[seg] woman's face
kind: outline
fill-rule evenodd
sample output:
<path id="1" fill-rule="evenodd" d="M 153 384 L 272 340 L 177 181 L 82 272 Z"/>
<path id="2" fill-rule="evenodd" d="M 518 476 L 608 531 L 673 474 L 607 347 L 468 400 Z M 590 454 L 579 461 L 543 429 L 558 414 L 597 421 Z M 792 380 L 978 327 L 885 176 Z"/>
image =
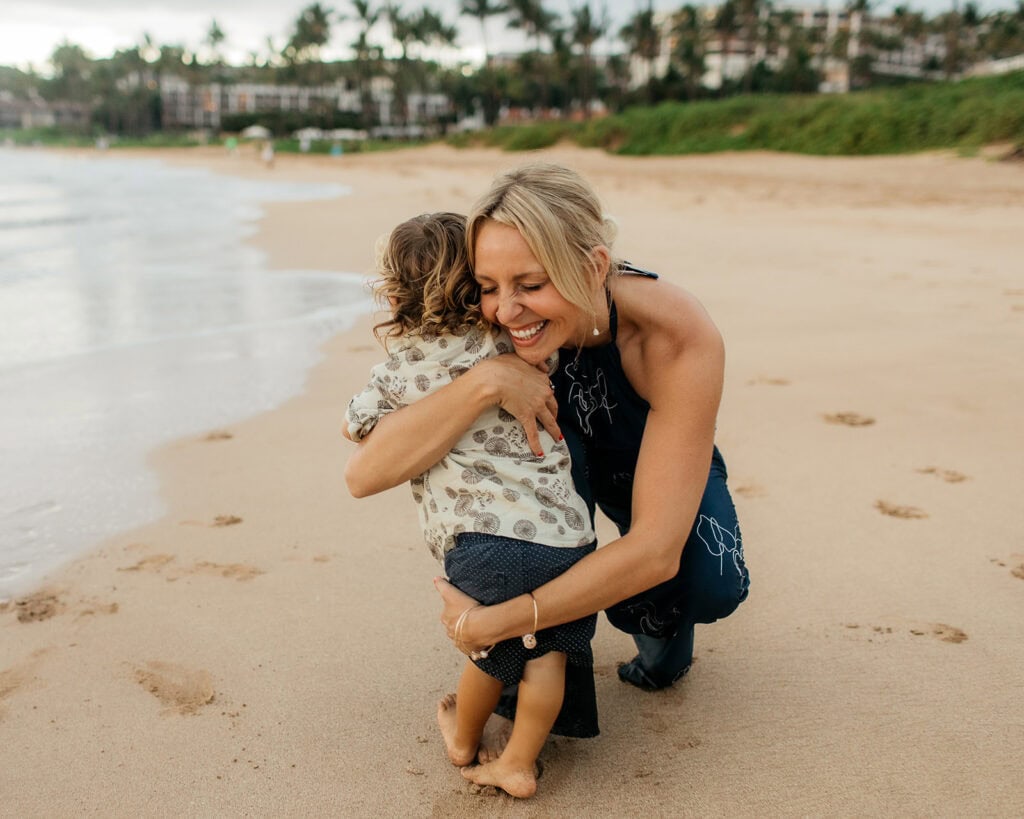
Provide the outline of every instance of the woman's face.
<path id="1" fill-rule="evenodd" d="M 586 335 L 588 321 L 584 313 L 559 293 L 517 229 L 488 219 L 476 235 L 474 276 L 480 287 L 482 312 L 488 321 L 502 326 L 509 332 L 518 355 L 531 364 L 542 363 L 561 347 L 576 346 Z"/>

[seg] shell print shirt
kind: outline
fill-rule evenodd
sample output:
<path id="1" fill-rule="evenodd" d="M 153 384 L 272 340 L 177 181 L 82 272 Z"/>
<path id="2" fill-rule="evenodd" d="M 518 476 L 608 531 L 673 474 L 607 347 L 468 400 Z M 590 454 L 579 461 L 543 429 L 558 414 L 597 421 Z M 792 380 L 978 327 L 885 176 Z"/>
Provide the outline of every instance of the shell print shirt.
<path id="1" fill-rule="evenodd" d="M 542 457 L 532 452 L 521 424 L 501 407 L 493 407 L 482 413 L 441 461 L 410 481 L 427 544 L 439 561 L 455 544 L 456 535 L 466 532 L 486 533 L 558 547 L 580 547 L 595 540 L 586 504 L 573 488 L 568 447 L 541 429 Z M 445 386 L 482 360 L 514 350 L 505 332 L 475 327 L 463 335 L 407 333 L 392 349 L 387 360 L 373 368 L 367 387 L 350 401 L 346 415 L 349 433 L 356 442 L 369 433 L 384 415 L 412 403 Z"/>

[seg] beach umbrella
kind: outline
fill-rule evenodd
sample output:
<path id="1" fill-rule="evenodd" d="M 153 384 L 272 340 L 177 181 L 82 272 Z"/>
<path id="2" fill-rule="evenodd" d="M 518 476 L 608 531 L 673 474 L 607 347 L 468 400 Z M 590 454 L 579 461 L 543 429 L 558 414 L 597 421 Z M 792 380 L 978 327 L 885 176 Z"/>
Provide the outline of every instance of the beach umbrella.
<path id="1" fill-rule="evenodd" d="M 240 136 L 244 139 L 269 139 L 272 135 L 271 131 L 267 128 L 261 125 L 251 125 L 241 131 Z"/>

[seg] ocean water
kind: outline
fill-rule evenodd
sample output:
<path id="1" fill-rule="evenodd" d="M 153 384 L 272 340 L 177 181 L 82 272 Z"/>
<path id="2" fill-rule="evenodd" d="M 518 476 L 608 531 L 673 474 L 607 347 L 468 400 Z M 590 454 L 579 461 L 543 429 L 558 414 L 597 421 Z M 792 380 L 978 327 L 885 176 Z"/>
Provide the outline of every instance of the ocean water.
<path id="1" fill-rule="evenodd" d="M 300 185 L 272 181 L 252 181 L 166 166 L 156 161 L 107 156 L 92 158 L 21 149 L 0 149 L 0 600 L 26 591 L 45 574 L 111 534 L 158 517 L 163 512 L 155 476 L 145 465 L 146 454 L 161 443 L 221 426 L 275 407 L 300 391 L 324 341 L 371 309 L 363 277 L 342 271 L 269 271 L 260 252 L 244 243 L 255 230 L 262 202 L 329 199 L 348 193 L 341 185 Z"/>

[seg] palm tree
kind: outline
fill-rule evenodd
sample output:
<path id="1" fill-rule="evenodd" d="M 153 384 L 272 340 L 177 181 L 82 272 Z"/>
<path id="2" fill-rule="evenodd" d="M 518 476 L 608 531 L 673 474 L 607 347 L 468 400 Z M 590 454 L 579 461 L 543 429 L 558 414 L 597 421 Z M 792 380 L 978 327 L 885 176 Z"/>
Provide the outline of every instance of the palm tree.
<path id="1" fill-rule="evenodd" d="M 509 22 L 510 27 L 522 30 L 528 38 L 533 38 L 536 51 L 541 51 L 541 38 L 550 33 L 552 27 L 557 20 L 557 16 L 545 9 L 541 0 L 508 0 L 507 11 L 510 17 Z"/>
<path id="2" fill-rule="evenodd" d="M 499 1 L 485 0 L 461 0 L 460 13 L 475 17 L 480 21 L 484 51 L 484 66 L 490 66 L 490 57 L 487 38 L 486 24 L 487 18 L 507 13 L 507 5 Z"/>
<path id="3" fill-rule="evenodd" d="M 360 24 L 360 30 L 352 47 L 356 57 L 356 83 L 360 98 L 362 124 L 364 128 L 369 127 L 373 120 L 373 101 L 370 89 L 370 81 L 373 73 L 375 60 L 378 50 L 369 43 L 368 38 L 369 32 L 379 20 L 383 12 L 380 7 L 376 7 L 373 0 L 350 0 L 355 13 L 353 19 Z"/>
<path id="4" fill-rule="evenodd" d="M 315 68 L 314 78 L 318 84 L 322 83 L 323 73 L 323 65 L 320 54 L 320 49 L 330 41 L 331 17 L 334 13 L 333 9 L 323 6 L 318 2 L 303 9 L 295 23 L 294 31 L 284 51 L 293 63 L 305 62 L 313 64 Z"/>
<path id="5" fill-rule="evenodd" d="M 721 81 L 720 87 L 724 88 L 728 79 L 729 59 L 732 52 L 733 40 L 740 31 L 739 11 L 735 0 L 726 0 L 718 9 L 714 19 L 713 28 L 720 39 Z"/>
<path id="6" fill-rule="evenodd" d="M 673 57 L 679 66 L 683 77 L 687 98 L 693 100 L 699 96 L 703 77 L 706 71 L 705 56 L 705 32 L 700 9 L 692 5 L 685 5 L 673 17 L 673 33 L 675 37 L 675 47 Z"/>
<path id="7" fill-rule="evenodd" d="M 524 74 L 539 86 L 541 109 L 548 109 L 550 100 L 550 80 L 549 73 L 546 69 L 546 60 L 541 57 L 541 44 L 543 36 L 550 36 L 559 17 L 545 9 L 541 0 L 510 0 L 508 4 L 509 25 L 523 31 L 527 38 L 533 40 L 535 53 L 532 57 L 527 54 L 520 55 L 520 66 Z"/>
<path id="8" fill-rule="evenodd" d="M 605 35 L 609 27 L 607 10 L 603 8 L 599 16 L 592 11 L 589 2 L 585 2 L 580 6 L 572 9 L 572 26 L 571 33 L 573 43 L 581 48 L 582 53 L 581 94 L 584 118 L 589 118 L 589 113 L 593 79 L 592 51 L 595 43 Z"/>
<path id="9" fill-rule="evenodd" d="M 641 60 L 646 68 L 644 82 L 649 103 L 653 102 L 652 98 L 654 74 L 654 63 L 660 52 L 660 33 L 654 21 L 653 0 L 648 0 L 646 7 L 636 12 L 620 30 L 620 36 L 625 42 L 633 57 Z"/>
<path id="10" fill-rule="evenodd" d="M 416 71 L 409 58 L 409 49 L 416 45 L 433 46 L 453 45 L 457 38 L 457 31 L 454 26 L 445 23 L 437 13 L 427 7 L 406 16 L 392 3 L 387 6 L 385 10 L 392 32 L 392 37 L 399 45 L 401 52 L 394 78 L 396 102 L 400 121 L 408 121 L 407 99 L 409 87 L 414 84 L 425 86 L 422 70 Z"/>
<path id="11" fill-rule="evenodd" d="M 211 54 L 211 62 L 219 65 L 222 64 L 223 60 L 219 50 L 220 45 L 225 41 L 226 35 L 219 25 L 216 19 L 212 19 L 203 43 L 209 47 Z"/>
<path id="12" fill-rule="evenodd" d="M 90 93 L 89 78 L 92 71 L 92 61 L 81 47 L 65 39 L 53 52 L 49 61 L 55 72 L 49 86 L 52 98 L 64 100 L 87 101 Z"/>
<path id="13" fill-rule="evenodd" d="M 737 16 L 741 27 L 747 57 L 743 81 L 744 92 L 748 93 L 752 90 L 752 86 L 755 64 L 755 57 L 759 54 L 761 42 L 760 20 L 762 5 L 762 0 L 737 0 Z"/>

